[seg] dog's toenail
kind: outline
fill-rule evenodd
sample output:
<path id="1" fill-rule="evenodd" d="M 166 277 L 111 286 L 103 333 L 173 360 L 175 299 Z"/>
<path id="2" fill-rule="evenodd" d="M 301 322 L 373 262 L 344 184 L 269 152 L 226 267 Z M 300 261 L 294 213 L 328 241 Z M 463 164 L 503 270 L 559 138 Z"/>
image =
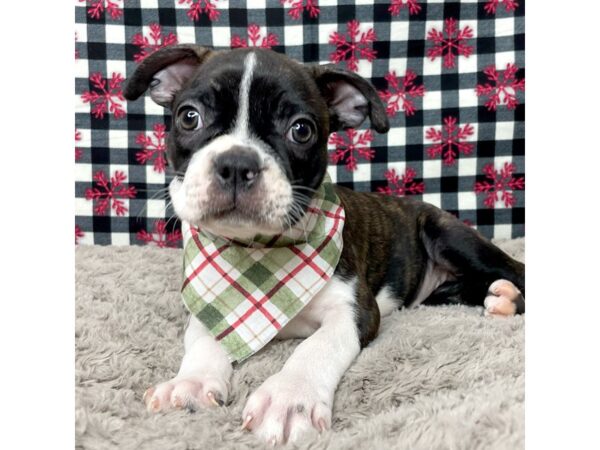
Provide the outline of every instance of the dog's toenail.
<path id="1" fill-rule="evenodd" d="M 147 405 L 149 400 L 153 394 L 154 393 L 154 389 L 153 388 L 149 388 L 144 392 L 143 397 L 143 402 Z"/>
<path id="2" fill-rule="evenodd" d="M 318 424 L 319 428 L 319 432 L 322 433 L 326 430 L 327 426 L 326 427 L 326 423 L 324 419 L 319 419 Z"/>
<path id="3" fill-rule="evenodd" d="M 159 407 L 159 400 L 156 398 L 152 398 L 149 404 L 149 409 L 154 412 L 158 411 Z"/>
<path id="4" fill-rule="evenodd" d="M 206 394 L 209 400 L 213 405 L 218 406 L 223 406 L 224 402 L 211 391 Z"/>
<path id="5" fill-rule="evenodd" d="M 252 415 L 248 414 L 244 420 L 242 425 L 241 428 L 242 430 L 246 429 L 250 430 L 249 425 L 253 418 Z"/>

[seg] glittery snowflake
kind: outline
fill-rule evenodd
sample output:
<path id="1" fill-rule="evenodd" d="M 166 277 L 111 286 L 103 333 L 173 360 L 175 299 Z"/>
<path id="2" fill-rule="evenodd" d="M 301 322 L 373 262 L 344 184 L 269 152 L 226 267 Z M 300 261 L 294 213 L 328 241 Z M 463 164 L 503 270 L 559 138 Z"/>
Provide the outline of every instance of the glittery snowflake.
<path id="1" fill-rule="evenodd" d="M 182 234 L 180 230 L 175 230 L 170 233 L 167 229 L 167 223 L 162 219 L 154 222 L 153 231 L 151 232 L 144 230 L 139 231 L 136 235 L 137 239 L 148 244 L 152 244 L 162 248 L 166 247 L 177 248 L 182 239 Z"/>
<path id="2" fill-rule="evenodd" d="M 330 60 L 334 63 L 344 61 L 348 70 L 354 71 L 358 71 L 358 62 L 361 58 L 371 62 L 376 58 L 376 51 L 372 49 L 371 44 L 377 40 L 374 30 L 370 28 L 365 32 L 360 32 L 360 22 L 355 19 L 347 23 L 347 31 L 344 35 L 336 31 L 330 35 L 329 44 L 336 46 L 336 50 L 330 54 Z"/>
<path id="3" fill-rule="evenodd" d="M 80 160 L 83 155 L 83 151 L 81 148 L 75 147 L 75 161 L 76 161 Z M 75 142 L 78 142 L 82 140 L 82 137 L 81 132 L 76 129 L 75 132 Z"/>
<path id="4" fill-rule="evenodd" d="M 124 118 L 126 114 L 122 104 L 125 100 L 122 93 L 121 85 L 125 79 L 118 73 L 113 73 L 111 79 L 107 80 L 103 78 L 102 74 L 95 73 L 88 77 L 96 91 L 85 91 L 81 96 L 83 102 L 93 104 L 91 112 L 95 118 L 102 119 L 107 112 L 112 113 L 116 119 Z"/>
<path id="5" fill-rule="evenodd" d="M 426 39 L 432 41 L 434 45 L 428 50 L 427 55 L 432 61 L 439 56 L 443 57 L 443 65 L 447 68 L 454 68 L 456 65 L 456 56 L 461 55 L 468 57 L 473 53 L 473 47 L 464 42 L 468 39 L 473 38 L 473 31 L 468 25 L 461 30 L 458 29 L 456 19 L 450 18 L 445 20 L 445 24 L 442 32 L 435 29 L 430 30 Z"/>
<path id="6" fill-rule="evenodd" d="M 306 5 L 304 0 L 280 0 L 281 5 L 289 4 L 292 8 L 288 11 L 288 15 L 295 20 L 299 19 L 303 11 L 306 10 L 309 14 L 310 18 L 315 18 L 319 15 L 320 11 L 317 0 L 306 0 Z"/>
<path id="7" fill-rule="evenodd" d="M 496 110 L 498 105 L 506 105 L 507 109 L 512 110 L 519 104 L 516 93 L 525 89 L 525 80 L 515 78 L 518 68 L 515 64 L 508 63 L 505 70 L 500 73 L 493 65 L 488 67 L 483 71 L 491 83 L 487 83 L 482 85 L 478 84 L 476 87 L 476 96 L 485 96 L 489 99 L 484 105 L 490 110 Z"/>
<path id="8" fill-rule="evenodd" d="M 503 3 L 507 12 L 511 12 L 517 9 L 519 5 L 515 0 L 489 0 L 484 7 L 485 11 L 489 14 L 495 14 L 500 3 Z"/>
<path id="9" fill-rule="evenodd" d="M 153 159 L 153 167 L 155 172 L 162 173 L 165 171 L 166 163 L 165 153 L 166 149 L 166 145 L 165 141 L 166 135 L 166 125 L 159 123 L 153 126 L 153 131 L 152 135 L 148 135 L 145 133 L 139 133 L 136 138 L 136 143 L 142 146 L 142 150 L 136 153 L 136 160 L 141 164 L 145 164 Z"/>
<path id="10" fill-rule="evenodd" d="M 459 153 L 467 155 L 472 153 L 474 146 L 463 141 L 474 133 L 474 127 L 468 123 L 463 127 L 457 126 L 457 118 L 450 116 L 444 119 L 444 124 L 441 130 L 431 127 L 426 133 L 426 139 L 430 140 L 437 143 L 427 150 L 429 157 L 434 158 L 441 155 L 443 159 L 444 164 L 449 165 L 454 164 Z"/>
<path id="11" fill-rule="evenodd" d="M 378 192 L 389 195 L 403 196 L 413 194 L 420 194 L 424 192 L 425 188 L 424 182 L 415 182 L 416 170 L 412 168 L 407 168 L 402 176 L 399 176 L 394 169 L 387 170 L 384 175 L 388 182 L 388 186 L 378 188 Z"/>
<path id="12" fill-rule="evenodd" d="M 210 1 L 212 0 L 179 0 L 179 4 L 186 4 L 190 5 L 188 10 L 186 14 L 190 19 L 194 21 L 198 21 L 200 17 L 203 13 L 207 14 L 210 21 L 214 21 L 218 19 L 221 13 L 217 9 L 217 7 L 214 3 L 219 0 Z"/>
<path id="13" fill-rule="evenodd" d="M 117 0 L 113 1 L 109 0 L 79 0 L 80 3 L 85 2 L 89 4 L 90 6 L 87 11 L 87 13 L 91 18 L 96 19 L 100 19 L 101 15 L 106 11 L 114 21 L 122 16 L 123 12 L 119 5 L 122 0 Z"/>
<path id="14" fill-rule="evenodd" d="M 141 33 L 138 33 L 133 36 L 132 43 L 140 48 L 140 52 L 135 54 L 134 55 L 134 61 L 138 63 L 145 59 L 149 55 L 162 48 L 172 45 L 177 44 L 177 38 L 175 34 L 171 32 L 165 35 L 163 33 L 161 26 L 156 23 L 149 24 L 149 36 L 145 36 Z"/>
<path id="15" fill-rule="evenodd" d="M 334 164 L 345 162 L 345 166 L 347 170 L 352 171 L 356 170 L 358 158 L 361 157 L 366 160 L 373 160 L 375 151 L 369 147 L 369 143 L 373 140 L 373 134 L 371 130 L 358 131 L 351 128 L 341 132 L 336 132 L 331 135 L 329 139 L 329 144 L 334 145 L 335 149 L 330 158 Z"/>
<path id="16" fill-rule="evenodd" d="M 136 188 L 132 186 L 129 187 L 123 184 L 127 177 L 123 171 L 115 171 L 114 175 L 109 180 L 104 172 L 99 171 L 95 173 L 93 178 L 97 185 L 97 187 L 85 189 L 85 199 L 97 202 L 93 212 L 99 215 L 104 215 L 109 207 L 113 208 L 118 216 L 124 215 L 128 210 L 123 199 L 131 199 L 135 197 L 137 193 Z"/>
<path id="17" fill-rule="evenodd" d="M 418 0 L 392 0 L 392 1 L 388 9 L 392 16 L 396 16 L 400 14 L 401 11 L 405 6 L 408 7 L 409 13 L 410 15 L 417 14 L 421 11 L 421 7 L 418 3 Z"/>
<path id="18" fill-rule="evenodd" d="M 391 117 L 396 115 L 399 111 L 403 110 L 407 116 L 413 115 L 416 110 L 413 99 L 419 97 L 423 97 L 425 93 L 425 89 L 423 84 L 415 84 L 416 76 L 414 72 L 407 70 L 402 80 L 399 79 L 394 71 L 387 73 L 385 78 L 388 83 L 388 89 L 379 92 L 380 97 L 386 104 L 386 114 Z"/>
<path id="19" fill-rule="evenodd" d="M 76 225 L 75 228 L 75 242 L 76 246 L 79 242 L 79 239 L 84 237 L 85 233 L 82 231 L 80 227 Z"/>
<path id="20" fill-rule="evenodd" d="M 489 208 L 494 208 L 498 202 L 503 202 L 505 207 L 513 207 L 516 203 L 516 199 L 513 193 L 516 190 L 523 190 L 525 186 L 525 182 L 524 177 L 515 178 L 514 175 L 516 168 L 515 164 L 506 162 L 501 170 L 496 170 L 493 164 L 484 165 L 483 172 L 487 180 L 480 182 L 475 182 L 474 191 L 478 194 L 485 193 L 484 205 Z"/>
<path id="21" fill-rule="evenodd" d="M 276 34 L 270 33 L 263 37 L 261 34 L 261 27 L 256 24 L 250 24 L 247 30 L 248 40 L 237 35 L 232 36 L 231 41 L 231 47 L 236 48 L 257 47 L 269 49 L 278 44 L 278 38 Z"/>

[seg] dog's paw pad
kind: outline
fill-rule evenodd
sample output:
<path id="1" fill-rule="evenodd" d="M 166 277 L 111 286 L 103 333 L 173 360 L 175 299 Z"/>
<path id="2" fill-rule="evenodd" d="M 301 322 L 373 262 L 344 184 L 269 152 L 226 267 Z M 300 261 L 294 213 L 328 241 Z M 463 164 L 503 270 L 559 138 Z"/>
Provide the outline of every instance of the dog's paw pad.
<path id="1" fill-rule="evenodd" d="M 146 391 L 143 398 L 148 411 L 153 412 L 164 411 L 170 409 L 182 409 L 195 410 L 200 407 L 206 407 L 223 406 L 227 397 L 227 384 L 214 378 L 200 377 L 195 377 L 175 378 L 171 380 L 150 388 Z"/>
<path id="2" fill-rule="evenodd" d="M 485 316 L 511 316 L 516 314 L 521 302 L 525 301 L 519 289 L 511 282 L 507 280 L 500 279 L 493 282 L 489 287 L 488 294 L 484 300 L 485 312 Z"/>

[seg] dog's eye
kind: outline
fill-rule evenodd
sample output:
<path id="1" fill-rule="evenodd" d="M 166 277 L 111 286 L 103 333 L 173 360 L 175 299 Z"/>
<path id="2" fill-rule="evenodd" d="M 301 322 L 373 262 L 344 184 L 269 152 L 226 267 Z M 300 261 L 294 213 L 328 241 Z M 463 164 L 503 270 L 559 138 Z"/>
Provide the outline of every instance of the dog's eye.
<path id="1" fill-rule="evenodd" d="M 313 128 L 311 124 L 308 120 L 304 119 L 300 119 L 292 124 L 286 135 L 287 139 L 295 143 L 300 144 L 306 144 L 312 139 L 313 135 Z"/>
<path id="2" fill-rule="evenodd" d="M 178 117 L 178 122 L 179 126 L 185 130 L 189 131 L 194 130 L 201 128 L 202 124 L 201 118 L 199 112 L 195 109 L 191 107 L 185 107 L 180 110 Z"/>

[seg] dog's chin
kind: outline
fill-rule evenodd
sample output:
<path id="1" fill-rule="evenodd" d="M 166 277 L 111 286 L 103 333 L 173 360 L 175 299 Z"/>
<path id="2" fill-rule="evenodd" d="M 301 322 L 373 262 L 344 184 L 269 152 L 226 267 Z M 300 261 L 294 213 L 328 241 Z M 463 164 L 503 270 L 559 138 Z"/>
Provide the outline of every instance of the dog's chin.
<path id="1" fill-rule="evenodd" d="M 286 223 L 283 220 L 276 223 L 271 223 L 255 218 L 250 218 L 233 211 L 224 215 L 220 215 L 218 219 L 214 217 L 205 219 L 193 224 L 215 235 L 228 238 L 239 239 L 251 239 L 257 235 L 272 236 L 280 234 L 288 228 L 282 224 Z"/>

